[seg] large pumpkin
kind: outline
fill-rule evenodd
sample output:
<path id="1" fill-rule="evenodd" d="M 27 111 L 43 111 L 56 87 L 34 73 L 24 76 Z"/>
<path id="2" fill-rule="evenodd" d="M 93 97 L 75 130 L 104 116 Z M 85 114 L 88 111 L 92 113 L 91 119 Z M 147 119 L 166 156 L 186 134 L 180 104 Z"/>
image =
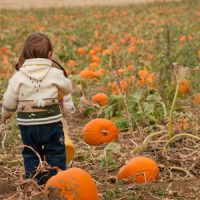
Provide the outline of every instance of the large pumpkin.
<path id="1" fill-rule="evenodd" d="M 149 158 L 140 156 L 138 157 L 132 158 L 128 163 L 121 168 L 118 174 L 118 179 L 120 180 L 124 179 L 129 180 L 132 182 L 141 183 L 146 183 L 154 181 L 158 176 L 159 170 L 157 163 L 153 160 Z"/>
<path id="2" fill-rule="evenodd" d="M 74 167 L 64 171 L 59 172 L 54 176 L 49 179 L 45 186 L 45 189 L 49 195 L 50 198 L 57 198 L 69 200 L 98 200 L 98 195 L 96 186 L 92 178 L 88 173 L 83 170 L 79 168 Z"/>
<path id="3" fill-rule="evenodd" d="M 100 144 L 103 143 L 108 143 L 114 140 L 118 140 L 119 136 L 119 131 L 115 124 L 111 121 L 106 119 L 96 118 L 98 119 L 95 119 L 86 124 L 84 128 L 83 129 L 83 138 L 84 140 L 87 144 L 95 146 Z"/>
<path id="4" fill-rule="evenodd" d="M 109 100 L 108 96 L 104 93 L 99 93 L 93 96 L 92 97 L 92 102 L 95 103 L 99 104 L 100 106 L 104 106 L 108 104 Z"/>

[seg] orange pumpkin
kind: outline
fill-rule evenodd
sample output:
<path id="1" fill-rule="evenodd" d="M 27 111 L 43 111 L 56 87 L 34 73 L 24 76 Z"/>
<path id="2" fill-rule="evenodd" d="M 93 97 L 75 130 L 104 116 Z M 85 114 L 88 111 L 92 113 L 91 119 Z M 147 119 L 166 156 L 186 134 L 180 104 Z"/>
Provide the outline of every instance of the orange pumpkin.
<path id="1" fill-rule="evenodd" d="M 89 69 L 85 69 L 81 71 L 79 75 L 80 75 L 81 78 L 89 80 L 94 79 L 99 77 L 99 74 L 98 73 L 93 71 Z"/>
<path id="2" fill-rule="evenodd" d="M 91 56 L 95 56 L 97 52 L 93 49 L 91 49 L 88 54 Z"/>
<path id="3" fill-rule="evenodd" d="M 134 71 L 134 66 L 132 65 L 128 65 L 127 68 L 128 71 Z"/>
<path id="4" fill-rule="evenodd" d="M 80 47 L 76 49 L 78 55 L 83 55 L 87 52 L 86 51 L 84 48 Z"/>
<path id="5" fill-rule="evenodd" d="M 123 68 L 121 68 L 117 70 L 117 73 L 120 74 L 124 74 L 127 70 Z"/>
<path id="6" fill-rule="evenodd" d="M 71 70 L 70 69 L 66 69 L 65 71 L 67 75 L 70 75 L 71 74 Z"/>
<path id="7" fill-rule="evenodd" d="M 99 145 L 102 143 L 108 143 L 114 140 L 118 140 L 119 136 L 119 131 L 115 124 L 111 121 L 106 119 L 96 118 L 98 119 L 95 119 L 86 124 L 84 128 L 83 129 L 83 138 L 86 143 L 94 146 Z"/>
<path id="8" fill-rule="evenodd" d="M 157 178 L 159 173 L 159 169 L 157 163 L 153 160 L 149 158 L 140 156 L 133 158 L 125 165 L 121 168 L 118 174 L 118 179 L 121 180 L 125 179 L 130 179 L 131 182 L 135 181 L 137 183 L 148 183 L 153 181 Z"/>
<path id="9" fill-rule="evenodd" d="M 126 88 L 127 90 L 128 84 L 126 79 L 123 79 L 120 83 L 120 85 L 123 93 L 124 91 L 125 93 Z"/>
<path id="10" fill-rule="evenodd" d="M 180 43 L 183 43 L 187 41 L 188 39 L 189 41 L 193 40 L 193 37 L 189 35 L 190 36 L 181 36 L 179 39 Z"/>
<path id="11" fill-rule="evenodd" d="M 198 49 L 197 54 L 200 58 L 200 50 L 199 51 Z"/>
<path id="12" fill-rule="evenodd" d="M 139 87 L 146 85 L 150 85 L 153 89 L 155 85 L 155 76 L 154 74 L 149 72 L 148 70 L 144 69 L 143 70 L 139 70 L 138 74 L 140 78 L 137 82 L 138 87 Z"/>
<path id="13" fill-rule="evenodd" d="M 73 200 L 98 200 L 98 196 L 97 189 L 95 183 L 90 175 L 82 169 L 74 167 L 64 171 L 59 172 L 54 176 L 49 179 L 45 186 L 45 189 L 49 195 L 49 196 L 54 198 L 57 197 L 60 199 Z"/>
<path id="14" fill-rule="evenodd" d="M 142 80 L 146 79 L 147 75 L 148 77 L 149 71 L 145 69 L 141 69 L 143 70 L 139 70 L 138 74 L 141 80 Z"/>
<path id="15" fill-rule="evenodd" d="M 108 96 L 104 93 L 99 93 L 93 96 L 92 97 L 92 102 L 95 103 L 99 104 L 99 105 L 103 106 L 107 105 L 109 100 Z"/>
<path id="16" fill-rule="evenodd" d="M 111 55 L 112 53 L 112 49 L 106 49 L 104 50 L 103 50 L 102 54 L 105 55 Z"/>
<path id="17" fill-rule="evenodd" d="M 88 66 L 88 68 L 92 70 L 98 67 L 99 65 L 99 63 L 93 62 L 94 63 L 90 63 Z"/>
<path id="18" fill-rule="evenodd" d="M 154 56 L 151 54 L 147 54 L 147 60 L 152 61 L 154 60 Z"/>
<path id="19" fill-rule="evenodd" d="M 182 94 L 186 95 L 187 94 L 191 91 L 191 85 L 189 80 L 185 79 L 186 80 L 181 81 L 179 85 L 179 90 Z"/>
<path id="20" fill-rule="evenodd" d="M 99 45 L 99 47 L 97 46 L 94 48 L 95 52 L 99 53 L 103 50 L 102 49 Z"/>
<path id="21" fill-rule="evenodd" d="M 115 95 L 119 93 L 119 91 L 117 83 L 113 82 L 109 82 L 108 85 L 108 87 L 112 90 L 112 94 L 116 94 Z"/>
<path id="22" fill-rule="evenodd" d="M 101 60 L 102 59 L 96 56 L 92 56 L 91 59 L 92 62 L 96 63 L 100 63 Z"/>
<path id="23" fill-rule="evenodd" d="M 68 60 L 67 65 L 68 66 L 72 68 L 76 66 L 77 64 L 75 60 Z"/>
<path id="24" fill-rule="evenodd" d="M 179 39 L 180 43 L 184 43 L 187 39 L 187 36 L 181 36 Z"/>
<path id="25" fill-rule="evenodd" d="M 106 70 L 104 68 L 100 68 L 97 72 L 98 75 L 100 76 L 106 74 Z"/>
<path id="26" fill-rule="evenodd" d="M 200 104 L 200 93 L 197 93 L 194 97 L 194 101 L 198 104 Z"/>
<path id="27" fill-rule="evenodd" d="M 130 53 L 134 53 L 136 49 L 136 46 L 132 46 L 128 48 L 128 52 Z"/>

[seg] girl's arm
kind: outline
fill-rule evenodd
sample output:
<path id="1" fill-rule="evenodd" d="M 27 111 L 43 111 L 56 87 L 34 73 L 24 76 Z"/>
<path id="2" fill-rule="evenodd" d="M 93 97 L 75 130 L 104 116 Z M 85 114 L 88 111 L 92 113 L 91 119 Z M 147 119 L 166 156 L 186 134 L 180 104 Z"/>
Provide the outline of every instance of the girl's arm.
<path id="1" fill-rule="evenodd" d="M 70 114 L 71 114 L 75 113 L 76 110 L 73 102 L 71 94 L 64 96 L 62 103 L 63 107 L 62 108 L 63 115 L 66 116 Z"/>
<path id="2" fill-rule="evenodd" d="M 58 97 L 60 100 L 60 104 L 62 112 L 63 115 L 65 116 L 69 114 L 71 114 L 75 112 L 75 108 L 73 102 L 71 94 L 72 90 L 72 84 L 70 80 L 64 76 L 63 71 L 59 70 L 58 69 L 58 74 L 57 79 L 55 83 L 58 88 Z"/>
<path id="3" fill-rule="evenodd" d="M 62 95 L 63 96 L 65 96 L 71 93 L 72 91 L 72 83 L 69 79 L 65 77 L 62 71 L 57 69 L 54 70 L 57 70 L 57 74 L 56 79 L 54 84 L 56 85 L 58 89 L 58 93 Z"/>
<path id="4" fill-rule="evenodd" d="M 19 79 L 16 74 L 10 79 L 6 92 L 5 92 L 3 97 L 2 114 L 2 121 L 5 125 L 7 119 L 11 117 L 12 114 L 16 111 L 17 107 L 18 94 L 19 86 Z"/>

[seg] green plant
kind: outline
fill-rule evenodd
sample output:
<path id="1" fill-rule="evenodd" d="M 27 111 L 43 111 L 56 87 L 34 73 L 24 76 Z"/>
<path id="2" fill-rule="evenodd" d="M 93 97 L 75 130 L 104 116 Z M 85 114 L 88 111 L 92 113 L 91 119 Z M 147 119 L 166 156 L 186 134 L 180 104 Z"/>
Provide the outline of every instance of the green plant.
<path id="1" fill-rule="evenodd" d="M 148 143 L 150 138 L 166 133 L 168 134 L 168 140 L 164 145 L 162 151 L 162 153 L 165 153 L 167 150 L 167 146 L 169 146 L 176 138 L 181 137 L 190 137 L 197 140 L 200 140 L 200 137 L 197 136 L 192 134 L 184 133 L 180 133 L 174 136 L 173 133 L 173 125 L 172 127 L 173 119 L 173 114 L 177 100 L 179 88 L 179 85 L 180 81 L 181 81 L 193 71 L 198 71 L 200 68 L 199 66 L 195 67 L 194 69 L 190 69 L 179 66 L 175 64 L 174 65 L 175 70 L 174 71 L 176 79 L 176 88 L 170 111 L 169 115 L 168 130 L 167 132 L 162 130 L 157 132 L 152 133 L 144 139 L 143 143 L 138 147 L 137 147 L 132 151 L 138 151 L 142 149 L 142 147 Z"/>

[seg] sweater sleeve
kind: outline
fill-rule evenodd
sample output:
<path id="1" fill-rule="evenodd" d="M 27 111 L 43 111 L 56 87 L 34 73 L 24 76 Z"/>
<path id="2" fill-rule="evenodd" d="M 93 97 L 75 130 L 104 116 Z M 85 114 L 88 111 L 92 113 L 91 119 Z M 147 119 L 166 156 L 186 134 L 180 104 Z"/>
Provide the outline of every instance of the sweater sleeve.
<path id="1" fill-rule="evenodd" d="M 72 82 L 67 78 L 66 78 L 61 70 L 58 70 L 58 75 L 56 79 L 55 84 L 58 88 L 58 92 L 62 94 L 64 96 L 70 94 L 72 91 Z"/>
<path id="2" fill-rule="evenodd" d="M 73 102 L 71 94 L 64 96 L 63 101 L 63 112 L 64 116 L 68 116 L 67 115 L 75 113 L 76 110 Z"/>
<path id="3" fill-rule="evenodd" d="M 19 90 L 19 80 L 17 74 L 16 74 L 10 79 L 6 92 L 4 94 L 3 99 L 2 112 L 2 116 L 8 118 L 10 118 L 12 114 L 16 111 L 17 107 L 18 94 Z"/>

